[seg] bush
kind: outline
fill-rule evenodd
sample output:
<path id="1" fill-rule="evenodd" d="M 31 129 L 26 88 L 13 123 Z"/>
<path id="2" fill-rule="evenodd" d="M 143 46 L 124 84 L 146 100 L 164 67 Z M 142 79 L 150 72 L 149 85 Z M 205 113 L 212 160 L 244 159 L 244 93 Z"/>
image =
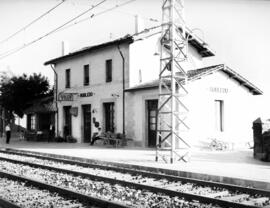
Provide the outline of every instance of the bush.
<path id="1" fill-rule="evenodd" d="M 58 137 L 55 137 L 55 142 L 64 142 L 64 138 L 60 136 L 56 136 Z"/>
<path id="2" fill-rule="evenodd" d="M 77 143 L 77 139 L 71 136 L 67 136 L 67 142 L 70 143 Z"/>

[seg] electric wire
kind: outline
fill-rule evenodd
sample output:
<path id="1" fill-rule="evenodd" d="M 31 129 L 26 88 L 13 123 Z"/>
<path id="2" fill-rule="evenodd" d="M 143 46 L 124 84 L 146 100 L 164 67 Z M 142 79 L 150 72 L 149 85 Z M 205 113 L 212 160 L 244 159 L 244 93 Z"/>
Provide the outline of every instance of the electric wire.
<path id="1" fill-rule="evenodd" d="M 67 0 L 62 0 L 62 1 L 44 13 L 26 25 L 22 27 L 22 28 L 10 35 L 6 38 L 0 41 L 0 44 L 2 44 L 6 42 L 15 36 L 23 31 L 24 31 L 29 27 L 41 19 L 45 16 L 47 15 L 55 9 L 64 3 Z"/>
<path id="2" fill-rule="evenodd" d="M 108 0 L 103 0 L 98 3 L 94 5 L 90 8 L 86 10 L 78 15 L 74 17 L 65 23 L 52 30 L 44 35 L 29 42 L 21 46 L 16 49 L 12 49 L 10 53 L 6 53 L 6 52 L 0 55 L 0 60 L 1 60 L 6 57 L 18 52 L 23 49 L 29 46 L 54 33 L 60 29 L 65 26 L 89 12 L 100 5 L 107 1 Z"/>
<path id="3" fill-rule="evenodd" d="M 162 21 L 155 18 L 141 15 L 139 15 L 140 18 L 145 20 L 147 21 L 156 22 L 160 22 Z M 121 10 L 120 10 L 116 11 L 116 12 L 127 15 L 131 16 L 135 16 L 138 15 L 138 14 L 125 11 Z M 69 1 L 70 4 L 73 4 L 72 1 Z M 106 9 L 105 7 L 101 7 L 99 8 Z M 118 2 L 117 4 L 120 6 L 120 5 Z"/>
<path id="4" fill-rule="evenodd" d="M 66 29 L 75 25 L 86 21 L 98 16 L 113 10 L 126 5 L 135 1 L 137 0 L 129 0 L 129 1 L 119 4 L 118 4 L 114 6 L 104 10 L 95 14 L 93 14 L 89 17 L 85 18 L 71 24 L 64 27 L 59 30 L 59 31 L 62 30 Z"/>

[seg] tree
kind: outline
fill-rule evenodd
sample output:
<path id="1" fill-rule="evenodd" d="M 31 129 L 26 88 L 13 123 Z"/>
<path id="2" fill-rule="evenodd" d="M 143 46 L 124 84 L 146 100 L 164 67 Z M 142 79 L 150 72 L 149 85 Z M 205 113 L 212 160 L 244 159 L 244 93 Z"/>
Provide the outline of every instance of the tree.
<path id="1" fill-rule="evenodd" d="M 9 78 L 1 76 L 1 80 L 2 82 L 0 88 L 0 94 L 1 92 L 0 100 L 3 107 L 12 113 L 14 113 L 21 117 L 23 116 L 23 111 L 28 107 L 30 102 L 36 99 L 41 98 L 52 93 L 50 89 L 48 79 L 40 74 L 35 73 L 29 76 L 25 74 L 18 76 L 13 76 Z"/>

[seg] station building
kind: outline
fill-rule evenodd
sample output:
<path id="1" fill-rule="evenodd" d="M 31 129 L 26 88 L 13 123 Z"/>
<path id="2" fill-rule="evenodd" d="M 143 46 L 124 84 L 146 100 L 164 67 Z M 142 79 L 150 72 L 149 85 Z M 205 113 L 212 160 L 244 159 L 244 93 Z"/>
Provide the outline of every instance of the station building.
<path id="1" fill-rule="evenodd" d="M 160 28 L 154 28 L 132 35 L 128 35 L 118 39 L 84 48 L 78 51 L 47 61 L 44 65 L 51 65 L 55 72 L 55 99 L 58 112 L 56 116 L 56 131 L 61 135 L 66 131 L 80 142 L 89 142 L 94 131 L 95 133 L 100 126 L 103 132 L 125 133 L 128 138 L 132 138 L 135 146 L 148 147 L 155 147 L 156 138 L 157 108 L 158 98 L 159 48 Z M 248 141 L 252 138 L 252 122 L 255 118 L 253 113 L 255 109 L 253 103 L 255 95 L 261 95 L 262 91 L 242 76 L 224 64 L 209 66 L 204 65 L 203 59 L 215 55 L 204 41 L 190 33 L 190 39 L 188 43 L 189 57 L 184 66 L 188 73 L 188 82 L 187 87 L 189 94 L 184 102 L 190 108 L 187 122 L 190 128 L 188 135 L 191 144 L 195 146 L 203 146 L 207 139 L 220 138 L 233 142 Z"/>

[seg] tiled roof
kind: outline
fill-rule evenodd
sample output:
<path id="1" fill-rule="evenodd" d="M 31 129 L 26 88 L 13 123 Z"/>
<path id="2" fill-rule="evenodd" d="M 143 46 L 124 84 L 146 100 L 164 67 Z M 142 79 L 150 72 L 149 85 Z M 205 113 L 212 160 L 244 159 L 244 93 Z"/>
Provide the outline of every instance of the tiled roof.
<path id="1" fill-rule="evenodd" d="M 123 43 L 129 43 L 133 42 L 133 38 L 129 35 L 127 35 L 123 37 L 109 42 L 107 42 L 100 44 L 92 46 L 82 48 L 82 49 L 68 54 L 54 59 L 52 59 L 44 63 L 44 65 L 54 64 L 65 59 L 76 56 L 90 52 L 94 50 L 101 49 L 106 47 Z"/>
<path id="2" fill-rule="evenodd" d="M 223 64 L 219 64 L 221 65 L 215 65 L 207 67 L 201 68 L 194 70 L 187 71 L 188 79 L 190 81 L 202 78 L 202 77 L 213 73 L 217 71 L 221 71 L 226 74 L 231 78 L 235 80 L 250 91 L 253 95 L 260 95 L 264 93 L 258 88 L 242 76 Z M 157 88 L 159 85 L 159 80 L 152 80 L 152 81 L 140 84 L 130 88 L 126 89 L 127 92 L 149 89 Z"/>
<path id="3" fill-rule="evenodd" d="M 53 101 L 53 96 L 49 96 L 44 98 L 38 99 L 32 102 L 30 107 L 27 108 L 24 112 L 25 114 L 38 113 L 43 113 L 56 112 L 56 107 Z"/>
<path id="4" fill-rule="evenodd" d="M 72 57 L 91 52 L 91 51 L 107 47 L 108 46 L 117 45 L 123 43 L 132 43 L 137 40 L 135 39 L 140 39 L 141 36 L 144 36 L 144 38 L 150 37 L 156 34 L 160 34 L 161 32 L 160 26 L 154 26 L 156 27 L 148 28 L 138 33 L 136 33 L 132 35 L 128 34 L 121 38 L 95 45 L 87 47 L 85 47 L 79 50 L 60 57 L 53 59 L 50 60 L 44 63 L 44 65 L 54 64 L 58 62 L 69 58 Z M 199 53 L 203 57 L 215 56 L 214 55 L 214 53 L 205 42 L 198 37 L 193 34 L 191 30 L 187 29 L 187 34 L 189 38 L 189 43 L 195 48 L 196 48 Z"/>

